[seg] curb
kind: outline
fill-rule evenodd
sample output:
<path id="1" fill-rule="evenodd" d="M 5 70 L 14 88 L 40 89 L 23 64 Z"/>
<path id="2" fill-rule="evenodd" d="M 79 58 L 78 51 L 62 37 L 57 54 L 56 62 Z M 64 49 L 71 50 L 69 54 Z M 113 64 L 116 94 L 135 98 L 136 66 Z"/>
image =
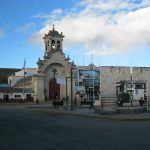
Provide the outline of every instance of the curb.
<path id="1" fill-rule="evenodd" d="M 118 117 L 117 115 L 108 115 L 96 114 L 98 115 L 94 114 L 93 115 L 91 114 L 92 115 L 77 113 L 68 112 L 60 111 L 44 110 L 42 110 L 46 107 L 26 107 L 25 109 L 32 111 L 34 111 L 48 114 L 55 115 L 67 115 L 81 117 L 95 118 L 100 119 L 110 120 L 119 121 L 150 121 L 150 116 L 145 118 L 133 118 L 135 117 L 131 118 L 130 117 L 128 118 L 123 116 L 123 115 Z"/>

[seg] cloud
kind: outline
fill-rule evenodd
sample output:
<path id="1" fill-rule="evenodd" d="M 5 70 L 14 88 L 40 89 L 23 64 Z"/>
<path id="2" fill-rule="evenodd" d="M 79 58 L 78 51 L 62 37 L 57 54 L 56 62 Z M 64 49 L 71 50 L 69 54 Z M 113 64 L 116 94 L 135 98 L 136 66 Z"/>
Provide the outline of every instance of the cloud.
<path id="1" fill-rule="evenodd" d="M 63 11 L 61 10 L 63 9 L 54 9 L 53 11 L 48 14 L 46 14 L 40 13 L 32 17 L 37 18 L 50 20 L 54 19 L 54 20 L 59 18 L 61 15 Z"/>
<path id="2" fill-rule="evenodd" d="M 35 34 L 30 39 L 31 43 L 37 43 L 41 42 L 42 36 L 50 30 L 52 24 L 55 24 L 58 31 L 63 31 L 65 35 L 65 45 L 70 47 L 77 44 L 81 44 L 84 45 L 87 54 L 93 53 L 96 55 L 109 55 L 121 53 L 124 53 L 128 51 L 137 49 L 141 47 L 145 47 L 150 45 L 150 18 L 149 20 L 150 12 L 150 2 L 146 0 L 136 2 L 127 0 L 123 1 L 119 0 L 111 1 L 113 0 L 82 0 L 80 4 L 75 5 L 75 8 L 70 9 L 70 14 L 68 10 L 65 14 L 63 11 L 54 10 L 51 14 L 55 14 L 53 18 L 48 16 L 45 21 L 42 29 Z M 57 17 L 61 14 L 61 18 Z M 58 13 L 53 13 L 57 11 Z"/>
<path id="3" fill-rule="evenodd" d="M 28 23 L 18 27 L 15 29 L 13 30 L 16 32 L 24 33 L 28 33 L 32 28 L 33 27 L 35 26 L 35 23 L 31 22 L 32 23 Z"/>

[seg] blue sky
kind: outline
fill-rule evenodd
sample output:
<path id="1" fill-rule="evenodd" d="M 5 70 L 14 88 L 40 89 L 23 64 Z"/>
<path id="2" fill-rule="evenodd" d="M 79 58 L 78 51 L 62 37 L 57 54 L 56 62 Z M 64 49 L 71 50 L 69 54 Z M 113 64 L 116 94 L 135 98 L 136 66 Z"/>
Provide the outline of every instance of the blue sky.
<path id="1" fill-rule="evenodd" d="M 69 55 L 76 65 L 87 65 L 92 62 L 91 56 L 93 56 L 93 63 L 97 65 L 110 66 L 118 65 L 125 66 L 130 66 L 132 61 L 132 66 L 142 66 L 149 67 L 150 65 L 149 57 L 150 43 L 150 0 L 75 0 L 5 0 L 0 0 L 0 68 L 23 68 L 24 59 L 26 58 L 26 67 L 37 67 L 36 63 L 39 57 L 43 60 L 44 49 L 42 36 L 52 28 L 52 24 L 55 24 L 55 29 L 65 35 L 63 48 L 66 55 Z"/>

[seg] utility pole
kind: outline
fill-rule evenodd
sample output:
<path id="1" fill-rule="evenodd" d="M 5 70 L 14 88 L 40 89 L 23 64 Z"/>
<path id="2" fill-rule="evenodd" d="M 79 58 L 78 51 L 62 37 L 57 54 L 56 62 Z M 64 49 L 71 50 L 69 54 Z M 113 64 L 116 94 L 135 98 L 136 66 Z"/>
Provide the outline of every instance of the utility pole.
<path id="1" fill-rule="evenodd" d="M 71 110 L 73 110 L 73 89 L 72 85 L 73 83 L 73 79 L 72 72 L 73 68 L 71 68 Z"/>
<path id="2" fill-rule="evenodd" d="M 23 74 L 23 103 L 25 99 L 25 71 L 26 59 L 24 59 Z"/>
<path id="3" fill-rule="evenodd" d="M 91 59 L 92 71 L 92 76 L 93 80 L 92 78 L 93 82 L 93 86 L 92 84 L 93 88 L 93 92 L 92 96 L 93 94 L 92 98 L 92 102 L 94 102 L 94 69 L 93 58 L 93 54 L 91 55 Z"/>
<path id="4" fill-rule="evenodd" d="M 73 61 L 72 63 L 70 76 L 71 80 L 71 110 L 73 111 L 74 110 L 73 103 L 73 70 L 76 69 Z"/>
<path id="5" fill-rule="evenodd" d="M 130 70 L 131 82 L 131 99 L 130 102 L 132 107 L 133 103 L 132 105 L 133 100 L 133 90 L 132 92 L 133 86 L 133 72 L 132 61 L 132 57 L 131 59 L 131 65 Z"/>

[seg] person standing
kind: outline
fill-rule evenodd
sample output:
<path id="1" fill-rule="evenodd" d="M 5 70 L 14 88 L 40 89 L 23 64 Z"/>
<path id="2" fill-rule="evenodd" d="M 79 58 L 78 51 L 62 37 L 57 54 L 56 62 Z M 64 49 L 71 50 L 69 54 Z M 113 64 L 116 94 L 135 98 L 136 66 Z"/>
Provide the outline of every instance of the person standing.
<path id="1" fill-rule="evenodd" d="M 37 97 L 36 102 L 36 104 L 39 104 L 39 101 Z"/>

